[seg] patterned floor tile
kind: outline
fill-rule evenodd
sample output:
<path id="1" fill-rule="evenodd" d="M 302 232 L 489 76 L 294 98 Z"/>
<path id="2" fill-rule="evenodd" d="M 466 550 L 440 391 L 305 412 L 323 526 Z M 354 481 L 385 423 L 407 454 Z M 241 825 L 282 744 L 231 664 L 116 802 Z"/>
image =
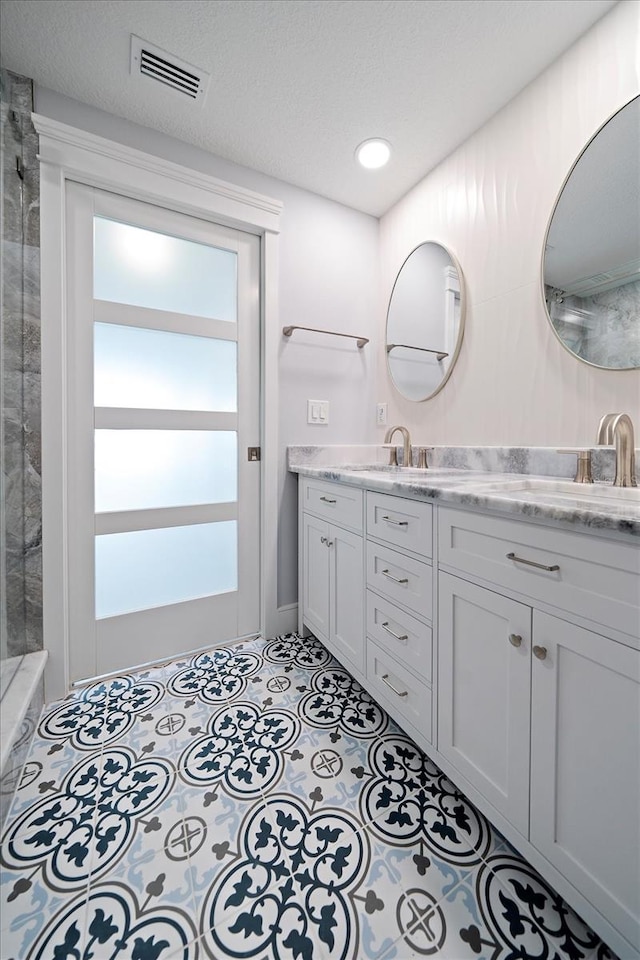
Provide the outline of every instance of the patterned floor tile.
<path id="1" fill-rule="evenodd" d="M 345 734 L 336 735 L 329 731 L 310 727 L 303 720 L 299 725 L 299 734 L 295 740 L 283 753 L 286 761 L 282 778 L 272 784 L 265 785 L 264 793 L 287 792 L 307 802 L 315 797 L 319 797 L 322 804 L 333 807 L 338 806 L 348 810 L 358 816 L 358 800 L 368 768 L 367 758 L 371 743 Z"/>
<path id="2" fill-rule="evenodd" d="M 185 787 L 182 797 L 186 809 L 183 820 L 184 825 L 182 835 L 175 830 L 169 840 L 175 856 L 182 856 L 185 848 L 188 853 L 188 872 L 195 902 L 201 918 L 201 933 L 208 929 L 209 920 L 204 915 L 202 906 L 210 891 L 219 881 L 221 876 L 231 863 L 241 856 L 240 844 L 244 835 L 244 823 L 250 815 L 251 811 L 262 803 L 262 799 L 241 801 L 227 795 L 219 788 L 205 791 L 200 787 Z"/>
<path id="3" fill-rule="evenodd" d="M 369 752 L 370 774 L 360 796 L 360 811 L 362 820 L 377 837 L 392 844 L 418 846 L 422 858 L 434 857 L 460 868 L 470 868 L 480 863 L 484 854 L 488 851 L 491 838 L 488 823 L 447 778 L 406 736 L 390 734 L 382 737 Z"/>
<path id="4" fill-rule="evenodd" d="M 565 955 L 574 960 L 586 960 L 599 945 L 599 938 L 576 914 L 560 896 L 544 881 L 533 867 L 520 857 L 514 857 L 507 854 L 498 854 L 488 859 L 480 875 L 481 882 L 476 891 L 480 907 L 487 917 L 492 917 L 500 911 L 512 931 L 522 927 L 535 929 L 539 940 L 561 956 Z"/>
<path id="5" fill-rule="evenodd" d="M 155 707 L 165 696 L 165 688 L 163 683 L 138 678 L 134 676 L 113 677 L 91 685 L 64 702 L 55 709 L 44 713 L 37 731 L 43 739 L 60 743 L 69 741 L 74 748 L 92 752 L 117 742 L 131 731 L 137 717 Z"/>
<path id="6" fill-rule="evenodd" d="M 177 671 L 167 682 L 167 690 L 174 698 L 193 699 L 217 707 L 243 696 L 252 678 L 259 675 L 263 667 L 263 660 L 261 655 L 252 651 L 229 645 L 192 657 L 187 666 Z"/>
<path id="7" fill-rule="evenodd" d="M 64 894 L 54 890 L 40 878 L 38 868 L 24 871 L 10 870 L 3 867 L 0 871 L 0 956 L 5 960 L 25 960 L 31 946 L 50 920 L 63 905 L 73 900 L 74 894 Z"/>
<path id="8" fill-rule="evenodd" d="M 17 786 L 2 831 L 3 838 L 12 825 L 28 807 L 37 802 L 46 795 L 59 789 L 65 778 L 75 766 L 91 756 L 97 763 L 101 755 L 101 748 L 94 753 L 76 750 L 69 741 L 52 743 L 36 736 L 32 742 L 30 750 L 18 779 Z"/>
<path id="9" fill-rule="evenodd" d="M 91 956 L 96 960 L 231 960 L 401 960 L 429 956 L 459 960 L 511 958 L 515 960 L 615 960 L 612 954 L 316 639 L 289 634 L 266 641 L 256 638 L 90 685 L 44 711 L 2 836 L 0 891 L 3 960 L 48 960 Z"/>
<path id="10" fill-rule="evenodd" d="M 131 960 L 148 957 L 160 960 L 177 953 L 185 960 L 197 960 L 196 932 L 189 914 L 179 907 L 163 902 L 161 891 L 146 893 L 141 899 L 124 884 L 111 882 L 96 886 L 59 910 L 38 938 L 29 956 L 29 960 L 50 960 L 54 958 L 91 957 L 97 960 Z"/>
<path id="11" fill-rule="evenodd" d="M 302 720 L 311 727 L 328 731 L 336 743 L 343 733 L 362 740 L 373 740 L 385 733 L 389 725 L 389 718 L 386 712 L 342 666 L 330 666 L 312 673 L 308 682 L 309 692 L 304 694 L 298 703 L 298 712 Z"/>
<path id="12" fill-rule="evenodd" d="M 147 901 L 161 907 L 169 906 L 179 908 L 191 921 L 193 929 L 197 929 L 198 915 L 189 866 L 188 847 L 193 832 L 191 825 L 181 820 L 160 839 L 161 845 L 156 846 L 152 837 L 139 833 L 126 854 L 109 874 L 108 883 L 118 882 L 136 896 L 139 903 Z M 94 884 L 91 889 L 97 889 L 102 884 Z"/>
<path id="13" fill-rule="evenodd" d="M 337 662 L 325 647 L 314 637 L 303 638 L 296 634 L 285 634 L 263 643 L 262 654 L 267 665 L 276 669 L 288 666 L 292 666 L 304 671 L 312 673 L 319 669 L 335 666 L 339 666 Z"/>
<path id="14" fill-rule="evenodd" d="M 164 756 L 178 765 L 182 754 L 196 738 L 202 735 L 211 716 L 219 707 L 203 703 L 195 697 L 189 698 L 177 698 L 167 693 L 161 701 L 149 710 L 139 714 L 125 741 L 141 756 Z"/>
<path id="15" fill-rule="evenodd" d="M 211 787 L 219 783 L 228 795 L 242 799 L 259 797 L 263 791 L 273 788 L 282 777 L 287 757 L 300 735 L 300 723 L 297 717 L 287 710 L 274 708 L 263 709 L 253 702 L 236 699 L 216 711 L 210 718 L 201 734 L 195 737 L 178 759 L 182 780 L 195 786 Z"/>
<path id="16" fill-rule="evenodd" d="M 542 956 L 536 951 L 540 945 L 535 937 L 524 931 L 510 949 L 499 943 L 489 934 L 478 913 L 473 882 L 470 878 L 460 883 L 440 898 L 425 889 L 417 888 L 408 890 L 398 910 L 398 922 L 402 929 L 401 936 L 379 960 L 415 960 L 429 955 L 447 960 L 496 960 L 500 957 L 522 960 L 542 960 Z"/>

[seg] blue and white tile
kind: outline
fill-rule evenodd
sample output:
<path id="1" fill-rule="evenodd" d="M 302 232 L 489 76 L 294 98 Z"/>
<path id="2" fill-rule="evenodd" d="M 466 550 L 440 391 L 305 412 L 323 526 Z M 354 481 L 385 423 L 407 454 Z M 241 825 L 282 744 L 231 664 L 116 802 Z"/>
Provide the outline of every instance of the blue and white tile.
<path id="1" fill-rule="evenodd" d="M 358 799 L 369 769 L 367 758 L 371 743 L 340 733 L 315 729 L 302 721 L 300 733 L 294 743 L 285 751 L 286 759 L 283 776 L 276 785 L 265 788 L 265 793 L 281 792 L 290 794 L 308 803 L 315 798 L 324 805 L 347 810 L 359 819 Z"/>
<path id="2" fill-rule="evenodd" d="M 194 697 L 182 699 L 167 695 L 156 706 L 138 715 L 132 728 L 127 736 L 126 741 L 140 757 L 160 756 L 169 759 L 178 766 L 183 753 L 197 737 L 201 736 L 212 714 L 216 708 L 202 702 Z"/>
<path id="3" fill-rule="evenodd" d="M 262 798 L 252 801 L 240 801 L 224 793 L 218 785 L 209 790 L 198 787 L 185 787 L 183 794 L 184 824 L 190 835 L 188 851 L 188 869 L 195 902 L 201 906 L 210 891 L 230 864 L 240 857 L 244 833 L 243 825 L 253 810 L 262 805 Z"/>
<path id="4" fill-rule="evenodd" d="M 232 644 L 193 656 L 187 666 L 177 671 L 167 682 L 167 690 L 173 698 L 195 699 L 215 707 L 235 699 L 243 697 L 251 679 L 259 675 L 263 666 L 262 656 L 256 652 L 233 648 Z"/>
<path id="5" fill-rule="evenodd" d="M 370 775 L 360 796 L 360 811 L 363 822 L 368 823 L 372 832 L 383 840 L 396 844 L 420 844 L 425 854 L 450 863 L 458 868 L 470 868 L 481 862 L 483 854 L 488 850 L 491 837 L 487 822 L 434 764 L 405 736 L 387 735 L 376 742 L 369 753 Z"/>
<path id="6" fill-rule="evenodd" d="M 52 743 L 35 736 L 25 763 L 21 771 L 17 786 L 1 834 L 6 835 L 10 828 L 26 809 L 47 795 L 59 789 L 62 783 L 76 765 L 92 756 L 97 763 L 101 755 L 101 748 L 94 753 L 81 752 L 74 748 L 69 741 Z"/>
<path id="7" fill-rule="evenodd" d="M 87 949 L 95 955 L 130 960 L 137 940 L 155 960 L 218 960 L 239 955 L 256 960 L 338 960 L 401 960 L 433 954 L 452 960 L 503 956 L 550 957 L 572 951 L 572 960 L 611 960 L 612 955 L 486 820 L 316 640 L 287 635 L 265 643 L 261 638 L 88 687 L 45 713 L 30 754 L 5 837 L 1 883 L 3 958 L 42 960 Z"/>
<path id="8" fill-rule="evenodd" d="M 338 665 L 315 671 L 308 682 L 308 692 L 303 695 L 298 704 L 298 712 L 301 719 L 309 726 L 331 732 L 337 736 L 343 733 L 364 740 L 375 740 L 387 731 L 389 718 L 386 712 L 349 673 L 344 667 Z"/>
<path id="9" fill-rule="evenodd" d="M 481 880 L 476 891 L 480 907 L 488 918 L 497 915 L 500 910 L 512 929 L 525 926 L 535 928 L 539 938 L 552 950 L 570 955 L 573 960 L 587 960 L 598 946 L 599 938 L 577 915 L 568 905 L 542 878 L 535 869 L 523 859 L 505 854 L 498 854 L 488 859 L 481 872 Z"/>
<path id="10" fill-rule="evenodd" d="M 398 910 L 398 928 L 400 935 L 391 948 L 381 956 L 379 960 L 415 960 L 433 954 L 444 960 L 495 960 L 499 957 L 528 958 L 540 957 L 539 953 L 530 952 L 539 945 L 535 937 L 521 935 L 513 945 L 512 952 L 493 938 L 484 925 L 477 911 L 472 878 L 459 883 L 441 898 L 427 890 L 417 888 L 406 891 L 404 899 Z"/>
<path id="11" fill-rule="evenodd" d="M 181 754 L 179 761 L 181 779 L 193 785 L 210 788 L 218 783 L 227 794 L 241 800 L 258 798 L 266 790 L 271 790 L 280 781 L 288 759 L 300 734 L 300 722 L 296 715 L 287 710 L 274 708 L 263 709 L 251 701 L 234 700 L 216 711 L 210 718 L 206 727 Z"/>
<path id="12" fill-rule="evenodd" d="M 129 891 L 135 894 L 139 903 L 148 899 L 163 908 L 167 906 L 179 908 L 190 920 L 195 930 L 198 924 L 198 911 L 194 895 L 189 865 L 188 844 L 194 840 L 194 825 L 178 819 L 173 827 L 162 831 L 162 835 L 152 837 L 139 831 L 125 856 L 120 860 L 104 879 L 104 883 L 119 882 Z M 90 885 L 92 890 L 103 885 L 98 883 Z"/>
<path id="13" fill-rule="evenodd" d="M 3 960 L 13 955 L 20 960 L 27 956 L 29 947 L 51 917 L 62 904 L 71 900 L 76 893 L 63 893 L 54 889 L 42 880 L 38 867 L 26 870 L 11 869 L 0 866 L 0 923 L 2 954 Z"/>
<path id="14" fill-rule="evenodd" d="M 73 747 L 82 751 L 94 752 L 101 747 L 116 743 L 130 732 L 135 723 L 137 717 L 152 710 L 165 696 L 165 689 L 162 683 L 126 675 L 112 678 L 93 684 L 65 701 L 53 710 L 45 712 L 39 724 L 38 731 L 40 737 L 56 742 L 70 741 Z"/>
<path id="15" fill-rule="evenodd" d="M 97 958 L 107 957 L 117 960 L 148 956 L 158 960 L 167 960 L 181 950 L 183 960 L 197 960 L 196 932 L 191 917 L 179 907 L 165 904 L 152 892 L 140 899 L 123 884 L 112 882 L 98 885 L 60 910 L 39 937 L 30 954 L 30 960 L 49 960 L 53 957 L 91 956 Z"/>
<path id="16" fill-rule="evenodd" d="M 303 637 L 297 634 L 293 633 L 279 636 L 264 643 L 262 651 L 266 666 L 277 669 L 282 667 L 293 666 L 308 673 L 312 673 L 316 670 L 338 665 L 336 660 L 326 648 L 313 636 Z"/>

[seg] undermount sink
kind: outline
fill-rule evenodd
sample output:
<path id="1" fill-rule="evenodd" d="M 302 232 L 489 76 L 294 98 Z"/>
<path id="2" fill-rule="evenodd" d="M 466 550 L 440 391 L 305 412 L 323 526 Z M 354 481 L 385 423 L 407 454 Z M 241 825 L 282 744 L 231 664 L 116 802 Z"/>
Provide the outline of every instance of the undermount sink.
<path id="1" fill-rule="evenodd" d="M 493 492 L 502 496 L 508 496 L 518 499 L 546 497 L 588 501 L 594 504 L 632 504 L 640 506 L 640 487 L 616 487 L 611 484 L 599 483 L 587 484 L 553 479 L 529 478 L 527 479 L 486 481 L 480 484 L 484 493 Z"/>

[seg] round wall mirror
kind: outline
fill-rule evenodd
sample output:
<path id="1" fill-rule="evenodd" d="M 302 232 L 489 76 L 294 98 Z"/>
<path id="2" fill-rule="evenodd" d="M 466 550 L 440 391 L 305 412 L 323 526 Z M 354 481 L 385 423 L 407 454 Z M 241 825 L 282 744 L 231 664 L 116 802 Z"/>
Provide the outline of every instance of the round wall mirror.
<path id="1" fill-rule="evenodd" d="M 451 373 L 460 349 L 464 327 L 464 293 L 462 273 L 455 257 L 443 246 L 434 242 L 425 242 L 413 250 L 405 260 L 396 278 L 390 299 L 387 315 L 386 351 L 389 374 L 397 390 L 407 399 L 417 401 L 429 399 L 441 390 Z"/>
<path id="2" fill-rule="evenodd" d="M 554 331 L 565 347 L 582 361 L 600 368 L 620 370 L 640 368 L 640 97 L 637 97 L 615 114 L 588 143 L 571 170 L 553 212 L 546 239 L 543 260 L 543 287 L 548 316 Z"/>

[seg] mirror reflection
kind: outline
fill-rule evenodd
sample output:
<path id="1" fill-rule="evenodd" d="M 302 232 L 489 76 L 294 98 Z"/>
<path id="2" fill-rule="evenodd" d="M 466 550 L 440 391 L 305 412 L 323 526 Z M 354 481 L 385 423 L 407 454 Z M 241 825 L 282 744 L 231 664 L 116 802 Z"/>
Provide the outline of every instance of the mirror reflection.
<path id="1" fill-rule="evenodd" d="M 592 365 L 608 369 L 640 368 L 640 97 L 636 97 L 611 118 L 589 143 L 572 169 L 554 210 L 548 232 L 543 264 L 544 296 L 551 325 L 564 346 L 580 359 Z"/>
<path id="2" fill-rule="evenodd" d="M 387 316 L 386 352 L 389 374 L 396 388 L 407 400 L 422 401 L 434 395 L 443 387 L 450 375 L 460 350 L 464 324 L 464 295 L 461 271 L 453 255 L 437 242 L 425 242 L 412 251 L 401 267 L 392 290 Z"/>

